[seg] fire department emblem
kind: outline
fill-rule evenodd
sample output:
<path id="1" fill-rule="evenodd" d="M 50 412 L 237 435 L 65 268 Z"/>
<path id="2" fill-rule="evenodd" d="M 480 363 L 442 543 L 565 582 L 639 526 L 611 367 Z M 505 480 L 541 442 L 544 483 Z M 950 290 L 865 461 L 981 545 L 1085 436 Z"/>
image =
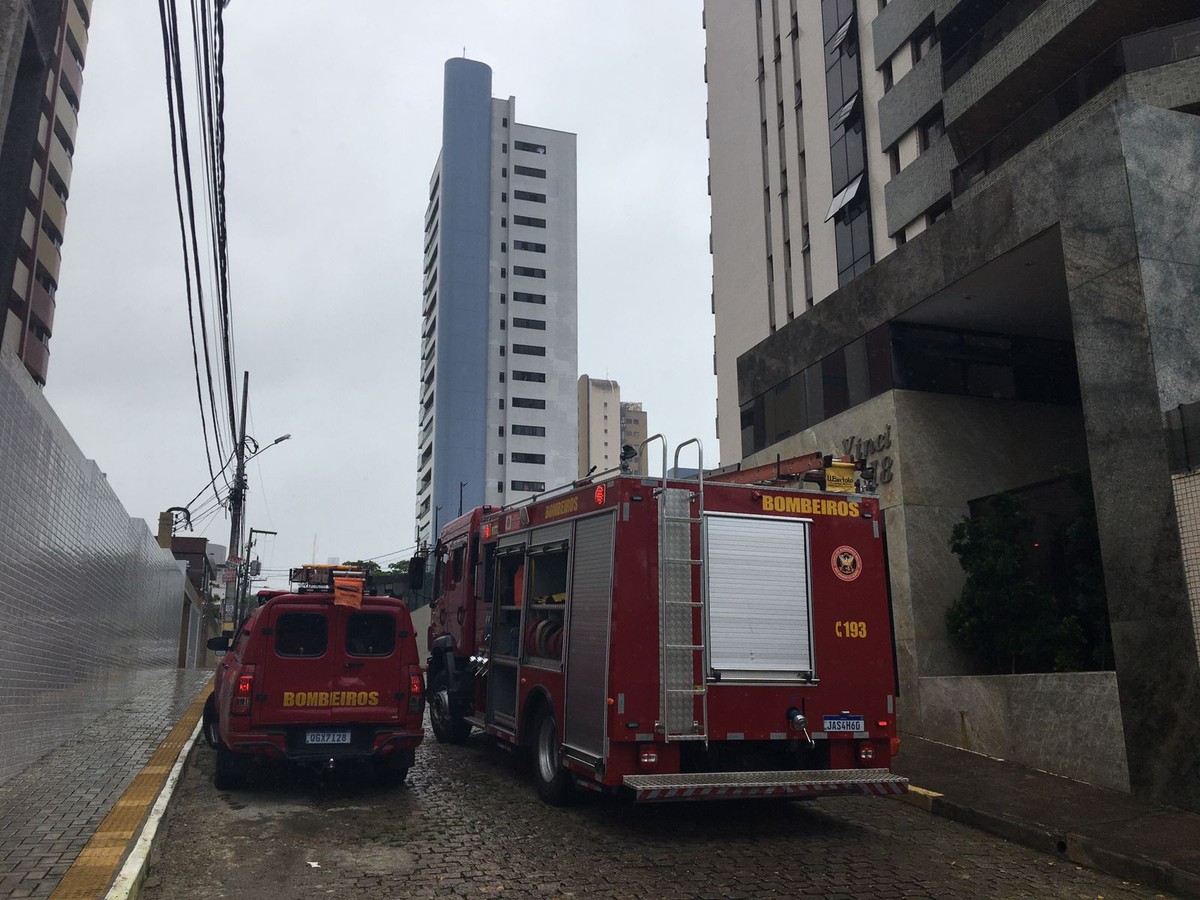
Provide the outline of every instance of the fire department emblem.
<path id="1" fill-rule="evenodd" d="M 834 552 L 831 561 L 834 573 L 839 579 L 848 582 L 856 580 L 861 573 L 861 558 L 857 550 L 849 546 L 839 546 Z"/>

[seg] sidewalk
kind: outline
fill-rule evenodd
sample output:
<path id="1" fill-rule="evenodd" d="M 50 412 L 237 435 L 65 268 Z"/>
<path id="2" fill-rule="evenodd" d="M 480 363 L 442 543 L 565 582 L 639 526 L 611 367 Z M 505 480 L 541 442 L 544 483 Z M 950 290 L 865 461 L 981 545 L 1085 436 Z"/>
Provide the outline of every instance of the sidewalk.
<path id="1" fill-rule="evenodd" d="M 49 897 L 58 889 L 68 870 L 90 876 L 70 890 L 65 883 L 57 896 L 101 896 L 129 843 L 128 835 L 136 833 L 154 797 L 142 802 L 143 791 L 124 793 L 138 778 L 161 785 L 164 776 L 154 756 L 186 715 L 211 677 L 211 671 L 166 669 L 145 689 L 90 724 L 84 730 L 0 787 L 0 898 Z"/>
<path id="2" fill-rule="evenodd" d="M 893 760 L 893 771 L 907 777 L 916 789 L 904 799 L 932 812 L 985 830 L 1012 841 L 1120 877 L 1183 896 L 1200 897 L 1200 815 L 1142 801 L 1126 794 L 1083 784 L 1075 781 L 921 739 L 912 735 L 902 735 L 901 754 Z"/>

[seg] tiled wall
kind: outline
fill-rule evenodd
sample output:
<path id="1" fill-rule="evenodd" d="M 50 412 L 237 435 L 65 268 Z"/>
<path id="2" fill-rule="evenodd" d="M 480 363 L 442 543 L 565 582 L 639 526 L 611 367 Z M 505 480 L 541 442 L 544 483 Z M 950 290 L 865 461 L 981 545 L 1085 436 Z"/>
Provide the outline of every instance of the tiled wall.
<path id="1" fill-rule="evenodd" d="M 1192 623 L 1198 654 L 1200 654 L 1200 472 L 1172 476 L 1187 590 L 1191 603 Z"/>
<path id="2" fill-rule="evenodd" d="M 129 517 L 94 461 L 85 458 L 10 349 L 0 349 L 0 782 L 8 779 L 116 704 L 131 698 L 149 671 L 175 667 L 183 597 L 183 566 L 157 544 L 145 521 Z"/>

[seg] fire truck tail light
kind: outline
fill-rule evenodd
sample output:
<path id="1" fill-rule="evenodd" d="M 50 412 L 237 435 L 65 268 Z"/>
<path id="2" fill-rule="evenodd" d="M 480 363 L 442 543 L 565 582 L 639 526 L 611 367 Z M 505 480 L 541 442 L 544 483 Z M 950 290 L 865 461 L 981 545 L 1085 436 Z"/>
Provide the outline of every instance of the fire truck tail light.
<path id="1" fill-rule="evenodd" d="M 880 728 L 886 728 L 889 724 L 887 720 L 879 720 L 876 725 Z"/>
<path id="2" fill-rule="evenodd" d="M 862 742 L 859 748 L 859 759 L 861 763 L 871 763 L 875 758 L 875 750 L 873 744 L 866 742 Z"/>
<path id="3" fill-rule="evenodd" d="M 657 767 L 658 757 L 657 746 L 653 744 L 639 745 L 639 760 L 642 767 L 649 768 Z"/>
<path id="4" fill-rule="evenodd" d="M 900 737 L 892 737 L 890 740 L 890 755 L 894 757 L 898 755 L 900 751 L 901 741 Z"/>
<path id="5" fill-rule="evenodd" d="M 409 666 L 409 690 L 408 713 L 414 715 L 422 713 L 424 709 L 424 686 L 423 677 L 419 666 Z"/>
<path id="6" fill-rule="evenodd" d="M 246 715 L 250 713 L 253 690 L 253 675 L 243 674 L 239 678 L 230 711 L 231 715 Z"/>

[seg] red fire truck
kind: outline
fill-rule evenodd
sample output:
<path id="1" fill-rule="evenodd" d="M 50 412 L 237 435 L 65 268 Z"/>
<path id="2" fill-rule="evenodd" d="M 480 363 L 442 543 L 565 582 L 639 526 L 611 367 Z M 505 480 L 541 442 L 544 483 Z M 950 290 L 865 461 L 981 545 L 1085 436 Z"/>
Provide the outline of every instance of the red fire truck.
<path id="1" fill-rule="evenodd" d="M 616 471 L 589 478 L 512 507 L 479 507 L 443 527 L 434 551 L 435 562 L 428 681 L 432 728 L 441 742 L 463 742 L 475 727 L 502 741 L 531 748 L 537 791 L 546 802 L 564 804 L 575 788 L 631 793 L 637 801 L 903 793 L 908 783 L 889 769 L 898 744 L 895 714 L 896 682 L 882 515 L 863 465 L 816 456 L 756 470 L 705 476 L 701 454 L 699 473 L 687 478 L 644 478 Z"/>

